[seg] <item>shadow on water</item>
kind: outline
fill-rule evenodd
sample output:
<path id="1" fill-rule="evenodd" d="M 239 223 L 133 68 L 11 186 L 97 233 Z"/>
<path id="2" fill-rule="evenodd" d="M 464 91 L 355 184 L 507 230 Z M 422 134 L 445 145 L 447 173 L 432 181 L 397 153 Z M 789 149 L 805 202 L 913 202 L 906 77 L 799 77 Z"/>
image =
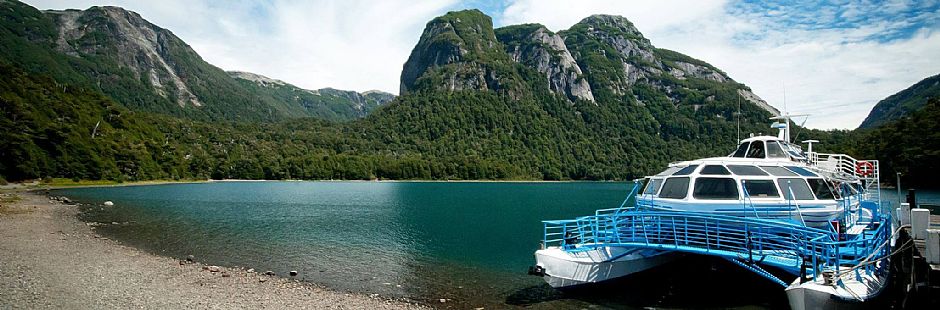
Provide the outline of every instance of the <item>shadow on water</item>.
<path id="1" fill-rule="evenodd" d="M 622 309 L 657 307 L 674 308 L 744 308 L 785 309 L 789 307 L 783 287 L 721 259 L 691 255 L 672 263 L 623 278 L 592 285 L 587 285 L 565 290 L 556 290 L 545 284 L 523 288 L 512 293 L 505 300 L 506 305 L 534 307 L 567 305 L 571 306 L 579 304 Z"/>

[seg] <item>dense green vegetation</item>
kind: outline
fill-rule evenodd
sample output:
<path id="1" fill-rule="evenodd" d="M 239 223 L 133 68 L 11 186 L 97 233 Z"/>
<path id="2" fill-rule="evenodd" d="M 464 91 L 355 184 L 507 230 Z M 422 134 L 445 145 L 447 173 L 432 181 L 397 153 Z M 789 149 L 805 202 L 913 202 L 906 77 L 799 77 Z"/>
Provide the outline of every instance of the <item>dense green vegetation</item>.
<path id="1" fill-rule="evenodd" d="M 306 115 L 314 118 L 332 121 L 347 121 L 364 117 L 380 106 L 394 99 L 394 95 L 378 92 L 370 92 L 362 94 L 351 91 L 346 91 L 327 88 L 314 91 L 302 89 L 290 84 L 266 84 L 262 85 L 254 81 L 236 78 L 237 82 L 244 88 L 253 93 L 263 94 L 282 102 L 287 102 L 293 105 L 301 107 L 306 111 Z"/>
<path id="2" fill-rule="evenodd" d="M 133 13 L 121 14 L 109 13 L 113 8 L 92 7 L 85 11 L 76 22 L 82 25 L 83 35 L 62 46 L 58 42 L 59 13 L 42 12 L 19 1 L 0 1 L 0 62 L 16 66 L 28 72 L 54 77 L 57 82 L 99 92 L 132 110 L 150 112 L 203 121 L 224 121 L 269 122 L 300 117 L 319 117 L 336 120 L 347 120 L 364 116 L 347 100 L 324 100 L 311 95 L 297 100 L 284 100 L 285 93 L 259 91 L 232 77 L 222 70 L 206 62 L 184 42 L 169 31 L 153 25 Z M 128 22 L 153 32 L 157 36 L 159 55 L 197 98 L 202 106 L 194 106 L 181 92 L 159 60 L 148 58 L 146 50 L 134 45 L 143 38 L 135 38 L 117 23 L 112 14 L 132 19 Z M 160 86 L 155 86 L 152 75 L 157 76 Z M 370 109 L 376 105 L 366 105 Z"/>
<path id="3" fill-rule="evenodd" d="M 940 170 L 940 120 L 940 96 L 925 100 L 920 109 L 914 111 L 902 118 L 890 121 L 879 127 L 869 130 L 859 130 L 855 151 L 863 158 L 878 158 L 886 181 L 893 182 L 893 174 L 885 174 L 885 172 L 900 172 L 905 183 L 933 188 L 940 188 L 940 179 L 936 178 Z"/>
<path id="4" fill-rule="evenodd" d="M 867 129 L 875 128 L 906 116 L 921 109 L 927 103 L 930 98 L 940 97 L 940 74 L 938 74 L 924 79 L 913 85 L 905 89 L 878 102 L 866 118 L 858 128 Z"/>
<path id="5" fill-rule="evenodd" d="M 697 65 L 724 76 L 717 68 L 680 53 L 654 48 L 625 19 L 589 20 L 565 31 L 567 44 L 592 87 L 596 102 L 574 101 L 551 91 L 546 76 L 530 66 L 513 61 L 502 42 L 534 49 L 542 46 L 523 42 L 538 24 L 493 28 L 490 19 L 478 11 L 456 12 L 434 19 L 408 62 L 425 71 L 402 77 L 408 92 L 387 105 L 373 104 L 378 98 L 364 95 L 362 109 L 339 90 L 319 97 L 292 87 L 270 87 L 234 78 L 206 63 L 174 36 L 168 51 L 189 76 L 201 77 L 190 88 L 206 106 L 181 108 L 172 97 L 158 96 L 152 85 L 113 59 L 115 51 L 96 48 L 111 46 L 108 32 L 94 32 L 73 45 L 92 52 L 70 55 L 55 49 L 55 20 L 19 2 L 1 2 L 0 27 L 0 180 L 55 178 L 122 181 L 165 179 L 528 179 L 560 180 L 629 179 L 655 173 L 671 161 L 726 155 L 737 142 L 736 124 L 740 119 L 741 133 L 773 133 L 767 125 L 770 114 L 756 105 L 741 101 L 739 91 L 747 88 L 731 80 L 679 77 L 662 71 L 684 63 Z M 884 176 L 893 168 L 920 182 L 929 182 L 938 155 L 937 104 L 934 100 L 927 107 L 881 129 L 866 131 L 824 131 L 795 129 L 801 136 L 822 140 L 819 151 L 847 150 L 852 156 L 882 159 Z M 649 53 L 644 56 L 623 55 L 596 31 L 626 37 Z M 662 63 L 661 71 L 649 70 L 641 82 L 628 82 L 623 66 L 649 67 L 651 59 Z M 288 118 L 284 113 L 312 117 Z"/>

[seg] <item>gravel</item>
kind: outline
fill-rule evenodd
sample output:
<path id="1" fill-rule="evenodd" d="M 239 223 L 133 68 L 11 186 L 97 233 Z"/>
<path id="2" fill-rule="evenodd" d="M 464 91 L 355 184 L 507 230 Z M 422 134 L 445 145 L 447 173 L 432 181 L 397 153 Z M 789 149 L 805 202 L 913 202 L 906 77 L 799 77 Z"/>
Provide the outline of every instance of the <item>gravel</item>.
<path id="1" fill-rule="evenodd" d="M 242 309 L 246 308 L 351 309 L 413 309 L 426 307 L 404 301 L 387 299 L 374 295 L 352 294 L 334 291 L 312 284 L 243 270 L 218 267 L 222 272 L 203 271 L 203 265 L 150 254 L 105 238 L 96 238 L 93 228 L 77 219 L 77 206 L 61 203 L 35 193 L 21 192 L 16 193 L 21 199 L 0 209 L 0 257 L 0 308 L 25 309 L 129 309 Z"/>

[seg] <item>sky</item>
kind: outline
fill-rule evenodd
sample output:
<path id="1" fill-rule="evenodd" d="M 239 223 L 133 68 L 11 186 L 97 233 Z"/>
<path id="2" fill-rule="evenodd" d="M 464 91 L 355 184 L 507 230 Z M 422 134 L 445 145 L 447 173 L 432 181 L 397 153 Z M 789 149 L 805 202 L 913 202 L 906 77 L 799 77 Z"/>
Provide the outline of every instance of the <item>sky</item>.
<path id="1" fill-rule="evenodd" d="M 398 94 L 400 72 L 428 20 L 450 11 L 475 7 L 492 17 L 496 27 L 525 23 L 540 23 L 555 31 L 564 30 L 591 14 L 609 14 L 626 16 L 656 47 L 674 50 L 711 63 L 776 107 L 791 113 L 810 114 L 805 126 L 822 129 L 855 129 L 878 101 L 940 71 L 940 0 L 900 1 L 688 1 L 666 0 L 640 1 L 596 0 L 466 0 L 305 1 L 291 0 L 169 0 L 153 1 L 25 0 L 39 9 L 87 8 L 94 5 L 116 5 L 137 12 L 152 23 L 168 29 L 192 46 L 207 61 L 223 69 L 254 72 L 310 89 L 329 87 L 359 91 L 380 90 Z"/>

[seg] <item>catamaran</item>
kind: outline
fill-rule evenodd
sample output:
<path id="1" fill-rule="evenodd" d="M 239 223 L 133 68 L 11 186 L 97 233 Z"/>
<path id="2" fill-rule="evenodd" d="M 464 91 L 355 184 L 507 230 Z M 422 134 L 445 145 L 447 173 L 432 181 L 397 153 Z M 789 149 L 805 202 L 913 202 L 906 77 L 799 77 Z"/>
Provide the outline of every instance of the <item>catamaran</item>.
<path id="1" fill-rule="evenodd" d="M 782 115 L 771 127 L 779 130 L 778 136 L 757 136 L 742 140 L 735 151 L 727 156 L 671 163 L 665 170 L 636 184 L 619 208 L 595 210 L 595 214 L 574 219 L 543 221 L 544 233 L 541 249 L 535 252 L 536 265 L 530 268 L 530 274 L 541 276 L 554 288 L 566 288 L 600 282 L 622 277 L 668 263 L 681 256 L 696 255 L 720 257 L 778 284 L 783 288 L 793 309 L 829 308 L 867 301 L 878 295 L 887 284 L 889 255 L 896 234 L 887 204 L 881 202 L 878 160 L 857 160 L 847 155 L 818 153 L 812 150 L 815 140 L 807 140 L 807 152 L 790 140 L 790 115 Z"/>

